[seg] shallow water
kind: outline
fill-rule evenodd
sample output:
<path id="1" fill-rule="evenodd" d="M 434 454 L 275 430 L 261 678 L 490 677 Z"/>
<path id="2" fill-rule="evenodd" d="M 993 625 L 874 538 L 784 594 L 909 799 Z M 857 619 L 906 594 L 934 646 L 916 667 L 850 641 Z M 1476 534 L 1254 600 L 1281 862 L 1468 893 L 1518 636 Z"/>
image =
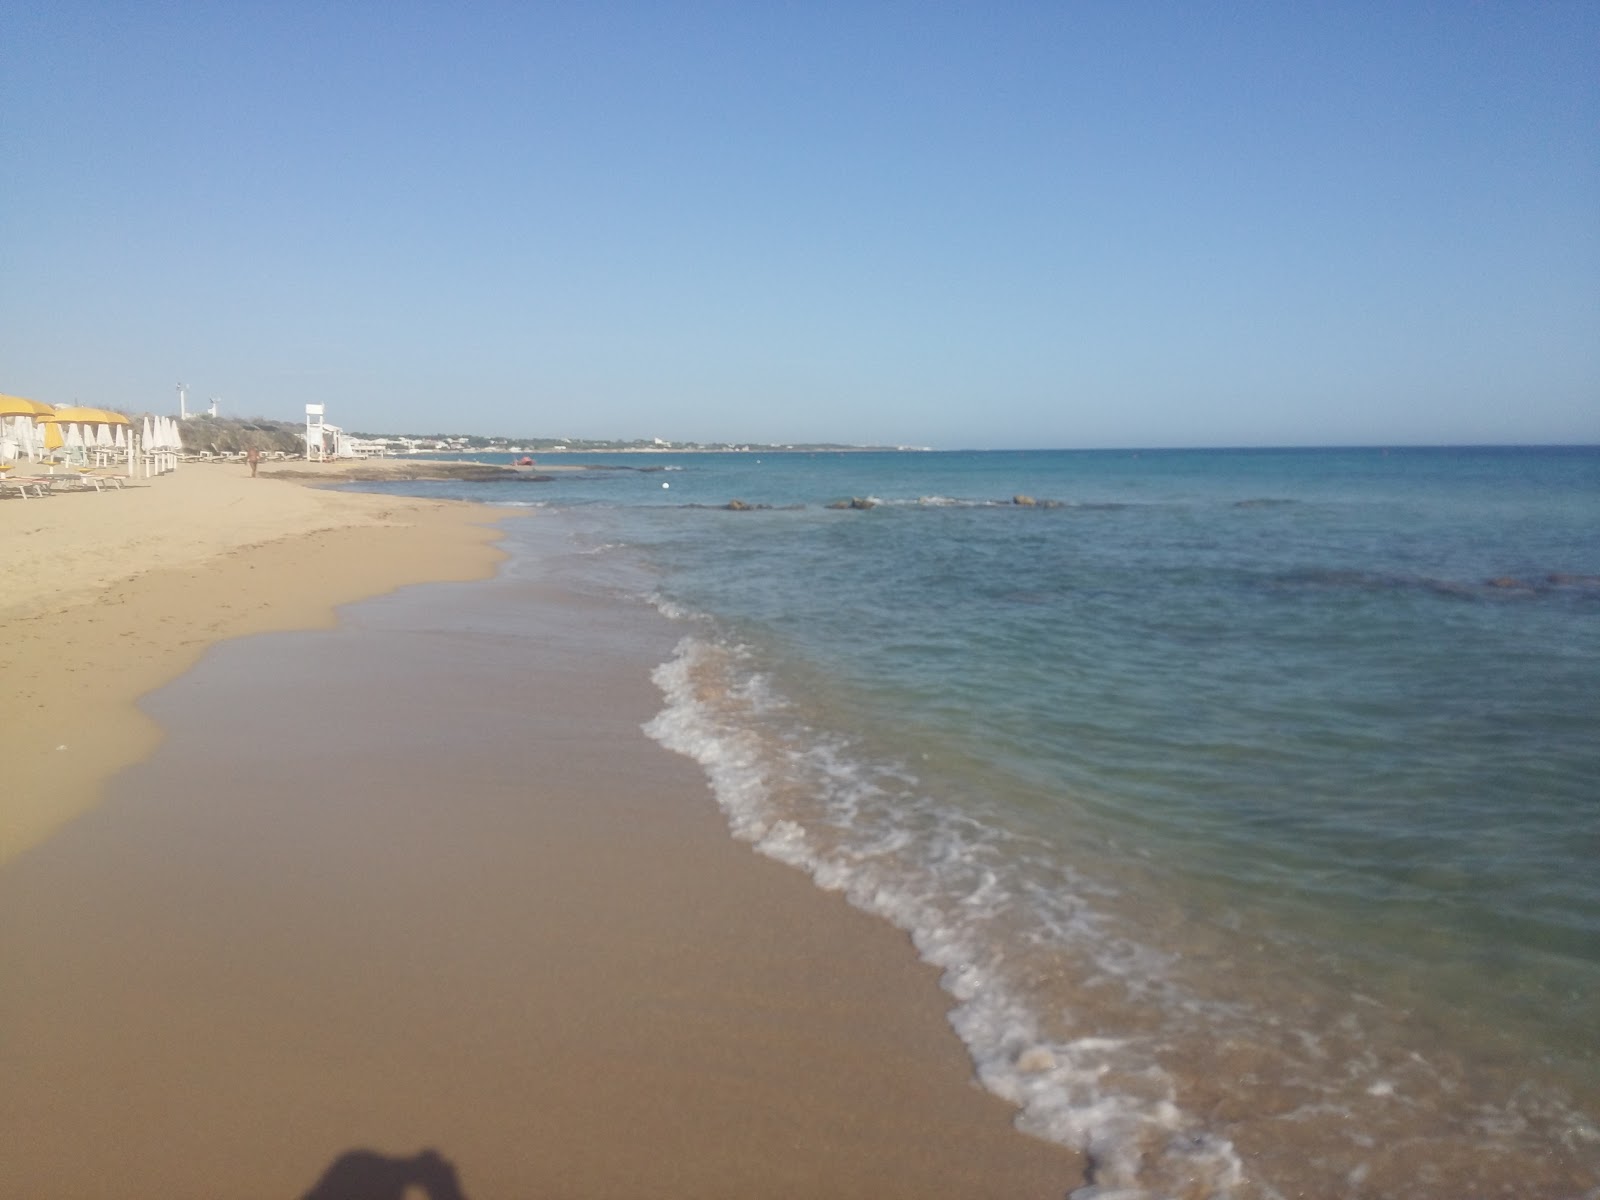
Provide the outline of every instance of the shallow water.
<path id="1" fill-rule="evenodd" d="M 1020 1105 L 1022 1127 L 1090 1151 L 1098 1171 L 1081 1196 L 1588 1196 L 1600 1178 L 1600 784 L 1600 452 L 1590 450 L 1355 451 L 622 456 L 623 467 L 532 485 L 440 485 L 435 492 L 546 506 L 565 527 L 587 586 L 648 598 L 681 621 L 685 638 L 657 675 L 667 704 L 649 731 L 704 765 L 735 833 L 909 930 L 959 1003 L 952 1017 L 988 1087 Z M 869 511 L 824 507 L 851 495 L 878 501 Z M 531 543 L 510 569 L 539 570 Z M 724 512 L 730 498 L 771 508 Z"/>

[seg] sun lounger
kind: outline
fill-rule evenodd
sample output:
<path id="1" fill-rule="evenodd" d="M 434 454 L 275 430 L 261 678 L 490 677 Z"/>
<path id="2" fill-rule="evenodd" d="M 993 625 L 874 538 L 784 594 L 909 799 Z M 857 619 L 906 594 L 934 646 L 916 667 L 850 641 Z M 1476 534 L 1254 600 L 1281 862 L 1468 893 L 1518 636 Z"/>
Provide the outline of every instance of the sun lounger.
<path id="1" fill-rule="evenodd" d="M 30 497 L 30 488 L 34 495 L 41 496 L 48 494 L 47 490 L 44 485 L 40 483 L 38 477 L 32 476 L 26 476 L 15 478 L 0 476 L 0 495 L 16 495 L 25 499 Z"/>
<path id="2" fill-rule="evenodd" d="M 98 477 L 89 474 L 73 473 L 42 475 L 32 477 L 45 484 L 52 493 L 60 491 L 89 491 L 104 492 L 104 486 Z"/>

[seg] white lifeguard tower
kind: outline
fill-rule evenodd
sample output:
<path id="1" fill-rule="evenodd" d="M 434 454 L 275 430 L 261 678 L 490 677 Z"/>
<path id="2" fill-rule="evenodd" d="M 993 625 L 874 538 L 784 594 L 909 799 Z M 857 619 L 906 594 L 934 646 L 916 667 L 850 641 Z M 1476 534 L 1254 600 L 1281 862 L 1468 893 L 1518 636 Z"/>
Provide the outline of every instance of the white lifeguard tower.
<path id="1" fill-rule="evenodd" d="M 306 420 L 305 444 L 307 461 L 324 461 L 324 428 L 325 404 L 307 404 L 305 408 Z"/>

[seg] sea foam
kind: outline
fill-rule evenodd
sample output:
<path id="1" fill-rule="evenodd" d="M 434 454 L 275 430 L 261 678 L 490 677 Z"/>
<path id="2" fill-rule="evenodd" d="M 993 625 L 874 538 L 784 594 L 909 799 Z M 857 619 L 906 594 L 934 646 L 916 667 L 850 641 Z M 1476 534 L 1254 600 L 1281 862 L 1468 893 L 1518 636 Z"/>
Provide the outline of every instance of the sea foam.
<path id="1" fill-rule="evenodd" d="M 1207 1131 L 1175 1103 L 1173 1087 L 1142 1040 L 1088 1035 L 1056 1039 L 1043 1034 L 1038 1017 L 1009 987 L 984 926 L 1011 913 L 1018 899 L 997 873 L 984 865 L 995 853 L 984 839 L 998 836 L 965 816 L 906 806 L 902 787 L 916 778 L 901 767 L 873 773 L 832 743 L 776 738 L 762 730 L 762 719 L 787 707 L 761 675 L 740 669 L 740 650 L 691 635 L 653 675 L 667 705 L 644 729 L 663 746 L 690 757 L 704 768 L 733 833 L 768 856 L 807 872 L 818 885 L 908 931 L 921 958 L 943 969 L 942 986 L 957 1001 L 949 1019 L 972 1055 L 977 1076 L 987 1089 L 1019 1107 L 1018 1128 L 1086 1153 L 1094 1182 L 1072 1193 L 1075 1200 L 1154 1200 L 1179 1181 L 1195 1196 L 1226 1196 L 1242 1177 L 1240 1158 L 1226 1139 Z M 1160 969 L 1152 956 L 1106 935 L 1088 906 L 1059 891 L 1054 894 L 1055 929 L 1084 942 L 1108 941 L 1100 968 L 1113 975 Z M 783 796 L 798 786 L 815 806 L 806 818 L 784 808 Z M 878 808 L 890 780 L 896 785 L 895 821 L 886 822 Z M 1107 1081 L 1130 1079 L 1140 1086 L 1121 1090 Z"/>

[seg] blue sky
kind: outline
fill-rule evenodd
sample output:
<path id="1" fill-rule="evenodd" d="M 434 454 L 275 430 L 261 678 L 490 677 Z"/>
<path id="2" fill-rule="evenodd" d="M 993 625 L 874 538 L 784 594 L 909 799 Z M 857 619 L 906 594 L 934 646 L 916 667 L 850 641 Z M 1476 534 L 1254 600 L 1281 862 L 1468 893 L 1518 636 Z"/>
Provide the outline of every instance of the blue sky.
<path id="1" fill-rule="evenodd" d="M 297 417 L 306 402 L 326 402 L 330 421 L 358 430 L 1024 447 L 1600 441 L 1600 7 L 1583 3 L 1314 4 L 788 4 L 0 3 L 0 393 L 171 412 L 182 379 L 195 406 L 220 395 L 224 414 Z"/>

